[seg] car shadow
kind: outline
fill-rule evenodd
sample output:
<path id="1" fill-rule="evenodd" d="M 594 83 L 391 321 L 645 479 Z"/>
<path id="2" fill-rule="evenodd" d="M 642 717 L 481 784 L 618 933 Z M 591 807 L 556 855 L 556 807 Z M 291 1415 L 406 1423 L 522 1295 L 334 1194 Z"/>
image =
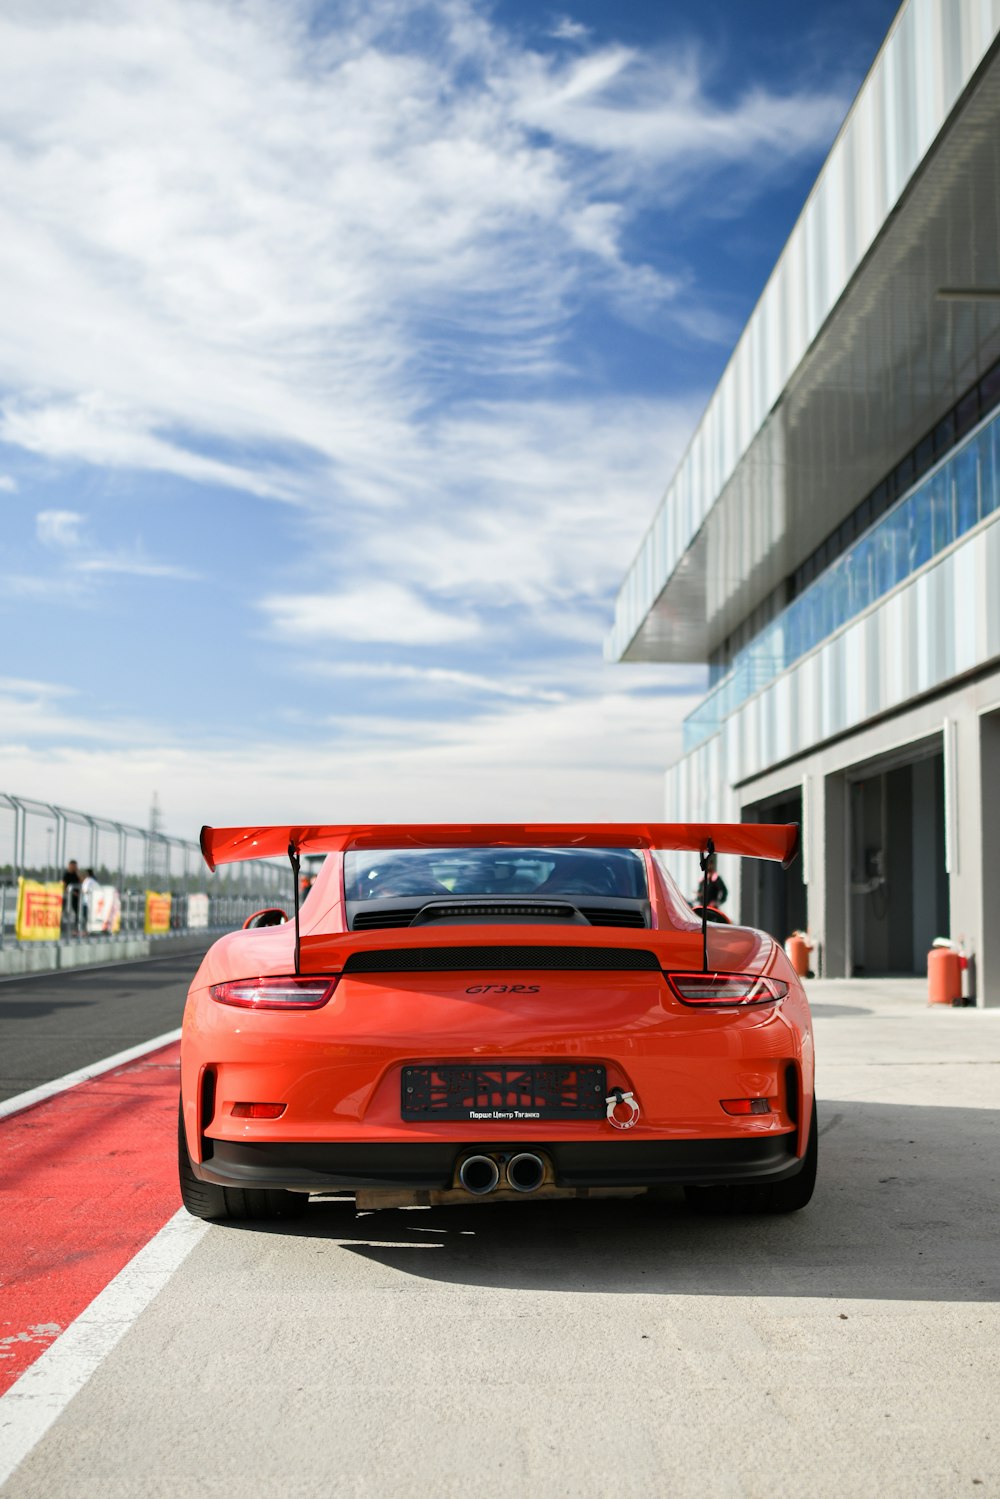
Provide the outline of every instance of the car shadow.
<path id="1" fill-rule="evenodd" d="M 814 1018 L 836 1018 L 846 1016 L 854 1017 L 870 1015 L 874 1012 L 868 1007 L 833 1003 L 816 1002 L 810 1001 L 810 1012 Z"/>
<path id="2" fill-rule="evenodd" d="M 993 1202 L 1000 1141 L 1000 1110 L 829 1101 L 820 1105 L 820 1174 L 815 1197 L 807 1209 L 790 1215 L 702 1218 L 688 1207 L 680 1190 L 659 1201 L 646 1198 L 507 1203 L 355 1213 L 352 1202 L 314 1201 L 302 1221 L 257 1230 L 339 1242 L 344 1250 L 395 1272 L 459 1286 L 579 1292 L 973 1301 L 1000 1300 L 1000 1263 L 997 1259 Z"/>
<path id="3" fill-rule="evenodd" d="M 62 1011 L 81 1008 L 90 1008 L 99 1002 L 97 997 L 90 999 L 74 999 L 58 1000 L 49 996 L 44 998 L 11 1000 L 0 998 L 0 1021 L 29 1019 L 33 1020 Z"/>

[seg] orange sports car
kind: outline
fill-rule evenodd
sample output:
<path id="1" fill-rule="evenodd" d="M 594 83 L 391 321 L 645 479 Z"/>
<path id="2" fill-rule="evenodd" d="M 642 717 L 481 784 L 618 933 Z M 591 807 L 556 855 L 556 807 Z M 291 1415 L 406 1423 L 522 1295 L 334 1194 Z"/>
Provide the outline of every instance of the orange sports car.
<path id="1" fill-rule="evenodd" d="M 693 1206 L 707 1212 L 787 1212 L 807 1205 L 818 1163 L 813 1044 L 807 997 L 779 944 L 761 931 L 698 920 L 660 860 L 662 851 L 716 852 L 791 862 L 799 839 L 795 825 L 568 824 L 300 826 L 202 830 L 202 848 L 208 865 L 287 854 L 294 912 L 266 911 L 211 946 L 190 987 L 181 1042 L 180 1183 L 186 1209 L 206 1219 L 285 1218 L 305 1210 L 310 1192 L 354 1197 L 358 1208 L 655 1192 L 681 1185 Z M 300 857 L 328 855 L 299 912 Z"/>

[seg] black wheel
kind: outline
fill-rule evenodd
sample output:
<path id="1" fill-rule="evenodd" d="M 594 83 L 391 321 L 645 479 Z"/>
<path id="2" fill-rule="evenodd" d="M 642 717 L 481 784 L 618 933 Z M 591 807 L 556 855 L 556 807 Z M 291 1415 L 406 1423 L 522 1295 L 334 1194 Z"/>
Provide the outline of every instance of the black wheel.
<path id="1" fill-rule="evenodd" d="M 818 1161 L 818 1130 L 816 1104 L 814 1099 L 808 1143 L 801 1170 L 794 1177 L 771 1183 L 741 1185 L 699 1186 L 685 1186 L 685 1197 L 693 1210 L 706 1215 L 757 1214 L 767 1213 L 782 1214 L 800 1210 L 808 1204 L 814 1192 Z"/>
<path id="2" fill-rule="evenodd" d="M 180 1190 L 184 1207 L 192 1215 L 203 1220 L 234 1221 L 293 1219 L 302 1216 L 308 1204 L 308 1195 L 276 1189 L 253 1189 L 229 1188 L 201 1181 L 194 1175 L 187 1145 L 183 1121 L 183 1105 L 179 1110 L 178 1141 L 178 1166 Z"/>

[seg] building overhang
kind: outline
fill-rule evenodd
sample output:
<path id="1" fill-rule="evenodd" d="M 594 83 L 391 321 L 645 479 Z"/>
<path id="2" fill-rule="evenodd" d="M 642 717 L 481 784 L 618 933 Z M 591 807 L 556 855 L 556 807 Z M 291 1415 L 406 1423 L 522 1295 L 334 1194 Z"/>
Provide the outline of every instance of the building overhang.
<path id="1" fill-rule="evenodd" d="M 620 593 L 606 654 L 617 661 L 704 661 L 842 521 L 1000 355 L 1000 239 L 995 230 L 1000 194 L 1000 43 L 973 0 L 922 6 L 911 2 L 900 11 L 723 376 Z"/>

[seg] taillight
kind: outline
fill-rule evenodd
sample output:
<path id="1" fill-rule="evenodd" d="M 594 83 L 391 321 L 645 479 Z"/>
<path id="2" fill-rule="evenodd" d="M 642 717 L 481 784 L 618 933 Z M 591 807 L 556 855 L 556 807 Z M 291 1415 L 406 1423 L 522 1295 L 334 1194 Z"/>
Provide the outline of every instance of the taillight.
<path id="1" fill-rule="evenodd" d="M 736 1099 L 720 1100 L 721 1106 L 729 1115 L 766 1115 L 774 1112 L 772 1101 L 765 1097 L 753 1097 Z"/>
<path id="2" fill-rule="evenodd" d="M 785 997 L 789 985 L 778 979 L 751 974 L 729 973 L 668 973 L 666 978 L 675 996 L 683 1003 L 691 1005 L 738 1006 L 773 1003 Z"/>
<path id="3" fill-rule="evenodd" d="M 241 1102 L 235 1102 L 232 1106 L 231 1112 L 233 1117 L 271 1120 L 280 1118 L 286 1109 L 287 1105 L 283 1103 Z"/>
<path id="4" fill-rule="evenodd" d="M 212 999 L 220 1003 L 247 1009 L 287 1010 L 292 1009 L 315 1009 L 325 1004 L 333 994 L 338 977 L 290 977 L 261 977 L 227 982 L 211 986 L 210 991 Z"/>

